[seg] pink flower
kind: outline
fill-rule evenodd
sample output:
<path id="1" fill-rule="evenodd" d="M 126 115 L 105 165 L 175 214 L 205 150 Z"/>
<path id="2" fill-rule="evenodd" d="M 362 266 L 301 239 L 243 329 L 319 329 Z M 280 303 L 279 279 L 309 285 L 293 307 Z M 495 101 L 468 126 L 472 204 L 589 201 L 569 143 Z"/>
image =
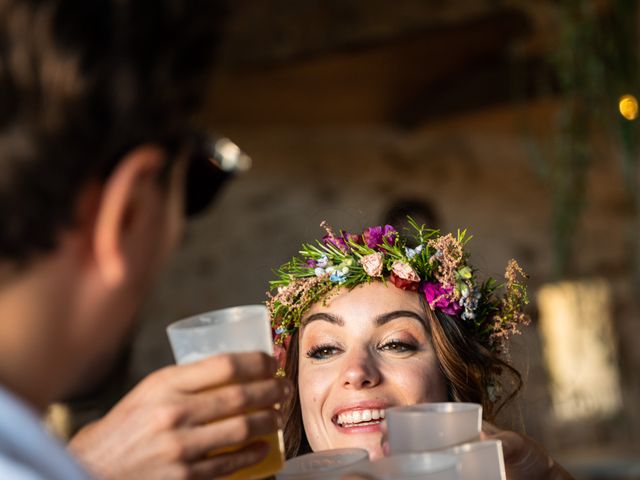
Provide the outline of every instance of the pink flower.
<path id="1" fill-rule="evenodd" d="M 458 302 L 449 298 L 453 290 L 453 287 L 449 285 L 443 285 L 433 282 L 426 282 L 422 285 L 421 289 L 427 301 L 432 309 L 439 309 L 444 313 L 449 315 L 456 316 L 461 312 L 462 308 Z"/>
<path id="2" fill-rule="evenodd" d="M 360 262 L 368 276 L 375 277 L 382 275 L 383 261 L 383 255 L 377 252 L 365 256 L 360 259 Z"/>
<path id="3" fill-rule="evenodd" d="M 420 278 L 410 265 L 404 262 L 397 261 L 392 264 L 392 271 L 395 275 L 401 279 L 406 280 L 412 282 L 419 282 Z"/>

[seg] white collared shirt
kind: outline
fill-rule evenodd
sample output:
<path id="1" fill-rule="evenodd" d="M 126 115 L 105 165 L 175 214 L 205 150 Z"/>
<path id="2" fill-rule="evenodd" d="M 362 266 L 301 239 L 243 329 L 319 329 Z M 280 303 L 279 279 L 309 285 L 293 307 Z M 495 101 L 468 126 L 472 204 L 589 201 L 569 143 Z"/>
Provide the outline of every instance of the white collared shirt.
<path id="1" fill-rule="evenodd" d="M 90 480 L 90 476 L 70 455 L 61 443 L 45 430 L 38 415 L 16 396 L 0 385 L 0 480 Z"/>

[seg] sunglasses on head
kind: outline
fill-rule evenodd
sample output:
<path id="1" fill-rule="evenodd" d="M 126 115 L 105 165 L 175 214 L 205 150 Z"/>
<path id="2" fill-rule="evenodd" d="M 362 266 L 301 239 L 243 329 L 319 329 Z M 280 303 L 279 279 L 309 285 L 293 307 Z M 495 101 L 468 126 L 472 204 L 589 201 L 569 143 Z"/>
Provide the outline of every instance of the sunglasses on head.
<path id="1" fill-rule="evenodd" d="M 198 215 L 207 209 L 229 179 L 235 175 L 248 170 L 252 162 L 251 158 L 229 139 L 224 137 L 213 137 L 199 134 L 195 136 L 189 160 L 186 184 L 186 215 L 190 217 Z"/>

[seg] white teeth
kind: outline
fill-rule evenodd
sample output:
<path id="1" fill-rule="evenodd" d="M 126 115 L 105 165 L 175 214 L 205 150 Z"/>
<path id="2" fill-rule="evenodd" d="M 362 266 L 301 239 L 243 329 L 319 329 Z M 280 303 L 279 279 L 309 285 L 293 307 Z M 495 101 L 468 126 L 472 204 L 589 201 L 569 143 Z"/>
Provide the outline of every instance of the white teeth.
<path id="1" fill-rule="evenodd" d="M 346 412 L 339 414 L 336 421 L 340 425 L 355 425 L 374 424 L 379 423 L 378 420 L 383 419 L 385 415 L 383 409 L 368 409 L 364 410 L 357 410 L 349 412 Z"/>

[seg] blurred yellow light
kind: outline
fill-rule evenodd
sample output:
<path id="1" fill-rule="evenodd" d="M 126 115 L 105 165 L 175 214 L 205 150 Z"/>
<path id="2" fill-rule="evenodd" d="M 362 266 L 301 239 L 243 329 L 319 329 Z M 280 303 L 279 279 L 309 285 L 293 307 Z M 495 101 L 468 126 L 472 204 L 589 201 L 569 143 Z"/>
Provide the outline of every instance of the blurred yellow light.
<path id="1" fill-rule="evenodd" d="M 635 120 L 638 116 L 638 102 L 635 96 L 627 94 L 620 97 L 619 102 L 619 111 L 622 116 L 626 119 L 630 121 Z"/>

